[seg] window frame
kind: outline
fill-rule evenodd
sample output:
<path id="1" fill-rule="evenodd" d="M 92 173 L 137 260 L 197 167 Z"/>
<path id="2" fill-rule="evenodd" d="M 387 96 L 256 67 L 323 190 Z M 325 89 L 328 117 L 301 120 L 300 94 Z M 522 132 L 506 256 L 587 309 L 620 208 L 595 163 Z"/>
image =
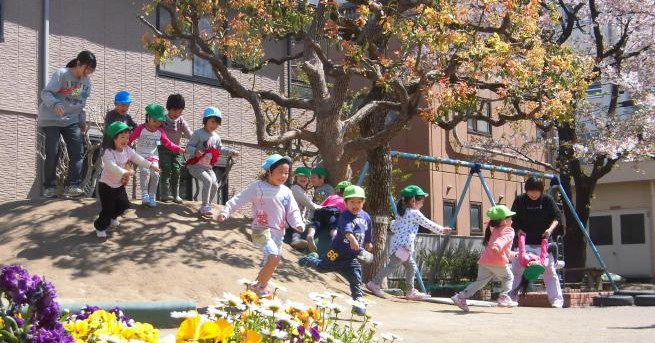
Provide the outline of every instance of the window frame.
<path id="1" fill-rule="evenodd" d="M 446 206 L 452 206 L 452 210 L 451 213 L 455 215 L 456 207 L 456 201 L 451 199 L 443 199 L 442 202 L 442 207 L 444 223 L 443 223 L 446 227 L 450 226 L 451 222 L 451 221 L 447 220 L 446 217 Z M 453 228 L 455 231 L 457 228 L 457 221 L 455 218 L 455 224 Z"/>
<path id="2" fill-rule="evenodd" d="M 192 56 L 191 61 L 191 75 L 173 72 L 162 69 L 160 65 L 156 65 L 156 72 L 157 76 L 175 79 L 201 84 L 219 87 L 221 87 L 221 82 L 217 79 L 211 78 L 204 76 L 194 74 L 194 65 L 196 56 Z M 161 25 L 161 17 L 160 13 L 161 9 L 158 5 L 156 8 L 156 22 L 155 24 L 157 29 L 160 29 Z M 227 63 L 227 58 L 223 56 L 224 63 L 228 64 Z"/>
<path id="3" fill-rule="evenodd" d="M 469 219 L 471 223 L 470 228 L 470 236 L 482 236 L 484 235 L 482 207 L 482 203 L 476 202 L 470 202 L 469 205 Z M 474 230 L 473 228 L 472 221 L 473 223 L 472 209 L 477 207 L 478 211 L 478 228 L 480 229 Z"/>
<path id="4" fill-rule="evenodd" d="M 479 119 L 467 119 L 467 132 L 473 134 L 488 136 L 492 135 L 492 125 Z M 491 101 L 487 100 L 481 100 L 482 108 L 485 109 L 482 115 L 491 119 L 492 111 Z M 479 122 L 484 122 L 487 126 L 487 131 L 479 130 Z"/>
<path id="5" fill-rule="evenodd" d="M 4 0 L 0 0 L 0 43 L 1 43 L 5 41 L 4 36 Z"/>

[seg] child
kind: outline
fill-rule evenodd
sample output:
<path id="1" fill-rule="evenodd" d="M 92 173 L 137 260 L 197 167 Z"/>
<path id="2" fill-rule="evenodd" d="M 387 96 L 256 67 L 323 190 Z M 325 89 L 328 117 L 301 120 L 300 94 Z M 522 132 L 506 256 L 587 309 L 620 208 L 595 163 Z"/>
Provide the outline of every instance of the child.
<path id="1" fill-rule="evenodd" d="M 363 209 L 366 197 L 363 189 L 358 186 L 351 185 L 344 190 L 344 197 L 347 210 L 342 213 L 338 222 L 338 232 L 325 257 L 319 258 L 315 252 L 299 259 L 300 266 L 310 266 L 320 272 L 339 271 L 349 282 L 352 300 L 361 301 L 364 295 L 361 288 L 362 276 L 362 269 L 358 258 L 370 257 L 372 248 L 372 223 L 370 217 Z M 353 305 L 352 312 L 359 315 L 365 315 L 365 308 Z"/>
<path id="2" fill-rule="evenodd" d="M 119 92 L 115 94 L 114 104 L 115 108 L 107 113 L 105 117 L 105 128 L 107 128 L 114 122 L 119 121 L 124 123 L 128 126 L 130 131 L 133 131 L 137 126 L 132 117 L 128 113 L 129 108 L 132 101 L 131 96 L 129 92 L 124 90 Z"/>
<path id="3" fill-rule="evenodd" d="M 521 280 L 517 286 L 510 292 L 510 296 L 514 298 L 518 297 L 519 292 L 522 294 L 526 294 L 529 283 L 537 279 L 545 272 L 549 262 L 548 258 L 549 252 L 553 257 L 557 256 L 557 246 L 553 243 L 549 244 L 547 238 L 542 238 L 540 254 L 539 255 L 526 251 L 526 247 L 525 242 L 526 238 L 526 234 L 522 232 L 519 234 L 518 245 L 518 253 L 516 257 L 521 266 L 524 270 L 521 276 Z M 555 265 L 563 267 L 563 261 L 555 262 Z"/>
<path id="4" fill-rule="evenodd" d="M 294 197 L 298 205 L 305 223 L 308 224 L 313 215 L 314 211 L 321 208 L 321 206 L 314 203 L 308 193 L 308 187 L 310 182 L 311 172 L 309 168 L 303 166 L 296 169 L 294 173 L 294 181 L 291 190 Z M 288 229 L 293 231 L 291 234 L 291 241 L 290 245 L 297 250 L 304 250 L 308 245 L 307 240 L 303 238 L 301 234 L 292 229 Z"/>
<path id="5" fill-rule="evenodd" d="M 327 170 L 323 167 L 316 167 L 311 170 L 311 182 L 314 188 L 314 193 L 313 202 L 318 204 L 323 202 L 328 196 L 333 194 L 334 190 L 332 186 L 328 184 L 326 179 L 328 174 Z"/>
<path id="6" fill-rule="evenodd" d="M 185 151 L 186 150 L 171 142 L 161 127 L 162 122 L 165 120 L 164 108 L 160 105 L 154 104 L 149 104 L 146 108 L 146 123 L 140 125 L 130 134 L 129 141 L 130 144 L 136 140 L 138 140 L 136 151 L 140 156 L 153 163 L 158 167 L 159 156 L 158 153 L 158 146 L 163 145 L 168 149 L 176 153 Z M 142 204 L 152 207 L 157 207 L 156 196 L 159 180 L 159 172 L 152 172 L 147 168 L 140 168 L 139 170 L 142 195 Z"/>
<path id="7" fill-rule="evenodd" d="M 218 184 L 217 177 L 213 169 L 218 161 L 219 155 L 224 154 L 232 156 L 239 156 L 239 152 L 234 150 L 222 147 L 220 136 L 215 132 L 222 122 L 222 114 L 218 108 L 214 107 L 207 107 L 203 113 L 203 128 L 195 130 L 190 139 L 187 147 L 188 155 L 193 157 L 187 160 L 187 169 L 192 176 L 202 182 L 202 205 L 199 212 L 202 216 L 211 218 L 213 216 L 211 203 L 214 196 L 218 190 Z"/>
<path id="8" fill-rule="evenodd" d="M 316 231 L 322 228 L 329 229 L 331 239 L 335 238 L 337 231 L 337 224 L 340 214 L 347 209 L 346 208 L 343 197 L 343 193 L 344 189 L 353 184 L 348 181 L 342 181 L 337 184 L 334 194 L 328 196 L 321 204 L 321 208 L 314 211 L 311 223 L 307 229 L 307 237 L 308 247 L 311 252 L 317 252 L 318 250 L 314 238 Z"/>
<path id="9" fill-rule="evenodd" d="M 98 190 L 101 206 L 101 211 L 98 218 L 94 223 L 97 237 L 103 238 L 107 237 L 106 230 L 109 227 L 116 227 L 120 224 L 118 218 L 130 205 L 125 188 L 125 186 L 133 174 L 132 170 L 126 168 L 126 164 L 129 160 L 142 168 L 152 169 L 155 173 L 159 171 L 156 163 L 144 159 L 128 146 L 130 126 L 120 121 L 113 123 L 106 128 L 106 139 L 104 145 L 104 152 L 102 157 L 103 167 L 98 186 Z"/>
<path id="10" fill-rule="evenodd" d="M 497 205 L 492 207 L 487 211 L 487 215 L 490 219 L 487 225 L 483 242 L 485 249 L 479 260 L 478 273 L 477 280 L 469 285 L 461 292 L 456 294 L 451 298 L 454 304 L 461 308 L 465 313 L 469 311 L 466 300 L 480 290 L 494 277 L 501 282 L 500 293 L 498 300 L 498 305 L 504 307 L 513 307 L 519 305 L 511 300 L 508 294 L 511 289 L 513 279 L 513 275 L 508 265 L 508 257 L 514 236 L 514 231 L 511 226 L 512 222 L 512 216 L 516 214 L 503 205 Z"/>
<path id="11" fill-rule="evenodd" d="M 161 170 L 160 189 L 160 197 L 162 201 L 173 201 L 176 203 L 182 203 L 182 199 L 179 195 L 179 184 L 180 174 L 183 163 L 183 154 L 175 153 L 159 145 L 160 166 Z M 169 139 L 175 144 L 179 146 L 182 137 L 189 139 L 192 134 L 187 123 L 182 116 L 185 105 L 185 100 L 181 94 L 173 94 L 168 97 L 166 104 L 167 116 L 162 126 Z"/>
<path id="12" fill-rule="evenodd" d="M 398 212 L 398 216 L 391 226 L 391 230 L 394 234 L 390 249 L 391 256 L 388 264 L 376 274 L 374 278 L 366 284 L 367 289 L 377 296 L 384 298 L 384 294 L 380 289 L 380 285 L 385 277 L 395 270 L 402 264 L 405 268 L 405 282 L 407 287 L 406 298 L 409 300 L 419 300 L 427 296 L 414 288 L 414 277 L 416 268 L 416 263 L 413 257 L 416 236 L 420 226 L 424 227 L 437 234 L 449 234 L 453 229 L 441 226 L 426 218 L 420 211 L 425 199 L 429 195 L 416 185 L 409 185 L 400 192 L 401 198 L 398 202 L 397 208 Z"/>
<path id="13" fill-rule="evenodd" d="M 284 185 L 288 177 L 292 161 L 289 157 L 273 154 L 267 158 L 262 168 L 265 172 L 258 181 L 253 182 L 245 189 L 227 202 L 218 216 L 218 221 L 222 222 L 234 212 L 247 203 L 251 202 L 254 218 L 252 225 L 252 239 L 264 252 L 263 266 L 257 277 L 257 283 L 251 288 L 259 297 L 270 297 L 272 293 L 267 286 L 280 261 L 282 252 L 282 242 L 287 222 L 299 232 L 304 231 L 304 223 L 297 204 L 290 189 Z"/>

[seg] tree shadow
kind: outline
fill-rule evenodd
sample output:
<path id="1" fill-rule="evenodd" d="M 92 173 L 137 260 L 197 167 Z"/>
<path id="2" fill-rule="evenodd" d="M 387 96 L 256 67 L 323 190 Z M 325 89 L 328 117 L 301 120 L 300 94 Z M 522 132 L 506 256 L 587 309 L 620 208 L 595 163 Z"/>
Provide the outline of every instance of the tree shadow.
<path id="1" fill-rule="evenodd" d="M 165 269 L 167 265 L 180 264 L 200 270 L 214 264 L 220 270 L 220 265 L 244 269 L 244 274 L 255 274 L 261 264 L 263 254 L 257 246 L 251 242 L 250 228 L 251 218 L 231 218 L 222 223 L 212 220 L 200 219 L 193 208 L 195 203 L 176 204 L 167 202 L 155 208 L 143 207 L 137 199 L 121 219 L 121 225 L 115 229 L 109 229 L 107 240 L 96 237 L 93 222 L 101 208 L 95 199 L 64 200 L 60 199 L 39 199 L 12 202 L 0 205 L 0 245 L 15 249 L 11 255 L 28 261 L 45 260 L 55 268 L 68 270 L 72 278 L 83 278 L 99 274 L 120 273 L 119 266 L 126 262 L 146 267 L 154 266 Z M 273 278 L 280 283 L 296 282 L 300 279 L 312 282 L 317 287 L 309 286 L 307 292 L 324 290 L 328 280 L 338 281 L 347 288 L 346 280 L 336 273 L 323 274 L 298 265 L 297 261 L 302 255 L 285 244 L 282 261 Z"/>

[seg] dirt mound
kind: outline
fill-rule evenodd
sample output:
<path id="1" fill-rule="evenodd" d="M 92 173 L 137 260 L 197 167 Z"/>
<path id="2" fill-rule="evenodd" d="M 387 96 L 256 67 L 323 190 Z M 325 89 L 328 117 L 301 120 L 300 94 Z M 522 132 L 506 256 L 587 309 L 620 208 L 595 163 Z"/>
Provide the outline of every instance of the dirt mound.
<path id="1" fill-rule="evenodd" d="M 259 269 L 262 254 L 249 240 L 249 219 L 241 217 L 220 224 L 198 218 L 194 203 L 178 204 L 160 204 L 156 209 L 139 206 L 137 201 L 121 220 L 121 228 L 109 231 L 109 239 L 103 240 L 96 237 L 92 223 L 100 208 L 94 199 L 70 200 L 29 200 L 0 204 L 0 264 L 21 264 L 31 273 L 42 275 L 54 283 L 62 302 L 79 301 L 90 303 L 94 301 L 137 301 L 183 299 L 195 299 L 199 305 L 207 305 L 224 292 L 240 292 L 243 288 L 236 281 L 243 278 L 254 279 Z M 307 292 L 330 290 L 349 295 L 347 284 L 336 274 L 321 274 L 298 266 L 296 262 L 300 255 L 286 245 L 282 263 L 274 277 L 274 281 L 285 286 L 289 292 L 283 297 L 308 302 Z"/>

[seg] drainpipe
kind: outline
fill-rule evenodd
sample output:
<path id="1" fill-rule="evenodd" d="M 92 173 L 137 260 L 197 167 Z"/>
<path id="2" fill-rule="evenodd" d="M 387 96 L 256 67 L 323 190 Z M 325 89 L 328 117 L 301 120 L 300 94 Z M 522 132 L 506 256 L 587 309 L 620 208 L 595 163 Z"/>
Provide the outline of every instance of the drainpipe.
<path id="1" fill-rule="evenodd" d="M 43 0 L 42 23 L 42 33 L 40 36 L 40 42 L 39 57 L 40 71 L 39 86 L 38 91 L 40 95 L 40 91 L 45 87 L 48 80 L 49 74 L 48 68 L 49 62 L 49 32 L 50 10 L 50 0 Z M 40 96 L 36 97 L 40 99 Z"/>
<path id="2" fill-rule="evenodd" d="M 651 197 L 650 201 L 651 205 L 650 212 L 650 216 L 648 216 L 649 228 L 647 228 L 650 233 L 651 257 L 651 276 L 654 282 L 655 280 L 655 180 L 650 180 L 650 193 Z"/>

